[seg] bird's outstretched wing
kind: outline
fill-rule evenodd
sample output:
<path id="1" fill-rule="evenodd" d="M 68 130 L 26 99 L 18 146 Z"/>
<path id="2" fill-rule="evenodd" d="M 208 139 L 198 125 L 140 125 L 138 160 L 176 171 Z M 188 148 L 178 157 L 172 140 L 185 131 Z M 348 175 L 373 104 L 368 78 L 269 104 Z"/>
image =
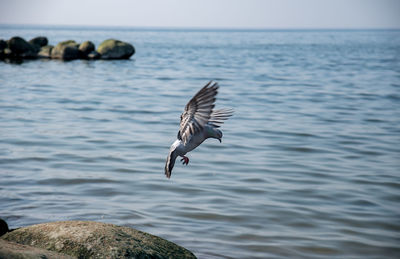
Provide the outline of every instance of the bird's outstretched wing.
<path id="1" fill-rule="evenodd" d="M 179 138 L 186 144 L 190 140 L 191 136 L 201 131 L 203 128 L 209 121 L 213 112 L 214 104 L 218 90 L 219 85 L 215 82 L 210 81 L 189 101 L 185 107 L 184 111 L 181 116 L 180 127 L 178 134 L 178 138 Z M 214 122 L 217 123 L 219 120 L 218 116 L 215 116 Z"/>
<path id="2" fill-rule="evenodd" d="M 215 110 L 214 109 L 210 115 L 210 117 L 208 123 L 210 125 L 217 128 L 221 126 L 224 122 L 226 120 L 233 115 L 234 111 L 233 109 L 227 108 L 222 108 L 224 109 Z"/>

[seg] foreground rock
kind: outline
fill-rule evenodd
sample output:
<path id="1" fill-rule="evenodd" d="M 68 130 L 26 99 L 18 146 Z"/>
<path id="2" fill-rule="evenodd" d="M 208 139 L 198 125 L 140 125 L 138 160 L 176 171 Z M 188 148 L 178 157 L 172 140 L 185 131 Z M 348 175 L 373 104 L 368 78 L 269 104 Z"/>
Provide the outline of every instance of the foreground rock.
<path id="1" fill-rule="evenodd" d="M 113 39 L 109 39 L 104 41 L 98 46 L 97 52 L 101 55 L 102 59 L 128 59 L 135 53 L 135 49 L 134 48 L 131 44 L 117 40 Z"/>
<path id="2" fill-rule="evenodd" d="M 80 221 L 65 221 L 40 224 L 17 229 L 2 236 L 1 239 L 24 245 L 34 246 L 35 248 L 44 249 L 71 256 L 75 258 L 155 258 L 159 259 L 168 258 L 197 258 L 189 251 L 173 243 L 163 239 L 131 228 L 96 222 Z"/>
<path id="3" fill-rule="evenodd" d="M 46 258 L 69 259 L 74 259 L 75 257 L 43 249 L 30 246 L 18 244 L 16 243 L 7 241 L 0 239 L 0 258 L 5 259 L 41 259 Z"/>

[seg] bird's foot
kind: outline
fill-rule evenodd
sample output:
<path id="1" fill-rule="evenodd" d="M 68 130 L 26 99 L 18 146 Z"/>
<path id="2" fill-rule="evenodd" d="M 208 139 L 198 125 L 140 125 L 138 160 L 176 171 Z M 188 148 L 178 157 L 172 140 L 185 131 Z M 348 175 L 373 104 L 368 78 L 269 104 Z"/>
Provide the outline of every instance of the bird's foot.
<path id="1" fill-rule="evenodd" d="M 183 161 L 183 164 L 186 165 L 189 163 L 189 158 L 185 156 L 182 156 L 184 157 L 180 160 Z"/>

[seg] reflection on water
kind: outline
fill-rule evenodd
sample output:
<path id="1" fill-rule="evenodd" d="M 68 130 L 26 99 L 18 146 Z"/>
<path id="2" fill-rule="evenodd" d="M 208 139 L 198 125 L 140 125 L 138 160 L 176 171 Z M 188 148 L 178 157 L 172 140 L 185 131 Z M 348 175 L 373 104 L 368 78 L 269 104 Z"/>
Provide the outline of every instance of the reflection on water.
<path id="1" fill-rule="evenodd" d="M 0 88 L 0 199 L 2 206 L 0 214 L 13 227 L 58 220 L 93 220 L 129 226 L 169 239 L 191 250 L 200 258 L 285 258 L 290 257 L 321 258 L 367 258 L 398 257 L 400 222 L 399 128 L 400 116 L 400 33 L 396 31 L 240 31 L 206 31 L 86 30 L 84 35 L 78 30 L 13 29 L 1 28 L 3 39 L 18 34 L 28 39 L 38 35 L 48 35 L 50 43 L 72 38 L 78 41 L 91 40 L 97 44 L 107 36 L 133 43 L 138 51 L 129 61 L 28 61 L 18 65 L 1 63 Z M 177 162 L 171 180 L 166 180 L 163 171 L 166 155 L 179 127 L 179 116 L 190 97 L 210 79 L 216 79 L 221 85 L 217 107 L 233 107 L 236 114 L 221 127 L 225 135 L 222 144 L 215 140 L 208 140 L 189 155 L 191 160 L 187 167 Z"/>

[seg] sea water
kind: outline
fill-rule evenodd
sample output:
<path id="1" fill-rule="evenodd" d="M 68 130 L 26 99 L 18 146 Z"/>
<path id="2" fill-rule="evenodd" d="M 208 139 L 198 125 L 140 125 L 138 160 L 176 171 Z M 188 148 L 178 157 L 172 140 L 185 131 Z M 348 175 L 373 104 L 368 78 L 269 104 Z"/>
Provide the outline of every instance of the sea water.
<path id="1" fill-rule="evenodd" d="M 98 46 L 104 39 L 113 38 L 129 42 L 135 46 L 136 54 L 128 60 L 86 61 L 33 60 L 17 64 L 0 61 L 0 216 L 13 228 L 44 222 L 64 220 L 92 220 L 128 226 L 160 236 L 187 248 L 200 258 L 400 258 L 400 31 L 396 30 L 264 30 L 184 30 L 168 29 L 1 26 L 0 38 L 6 39 L 17 35 L 28 39 L 43 35 L 54 45 L 63 40 L 92 41 Z M 234 108 L 235 114 L 221 128 L 224 134 L 222 144 L 211 138 L 189 154 L 190 162 L 186 167 L 177 161 L 170 180 L 164 176 L 165 159 L 178 131 L 180 115 L 186 103 L 209 80 L 216 80 L 220 86 L 216 108 Z"/>

